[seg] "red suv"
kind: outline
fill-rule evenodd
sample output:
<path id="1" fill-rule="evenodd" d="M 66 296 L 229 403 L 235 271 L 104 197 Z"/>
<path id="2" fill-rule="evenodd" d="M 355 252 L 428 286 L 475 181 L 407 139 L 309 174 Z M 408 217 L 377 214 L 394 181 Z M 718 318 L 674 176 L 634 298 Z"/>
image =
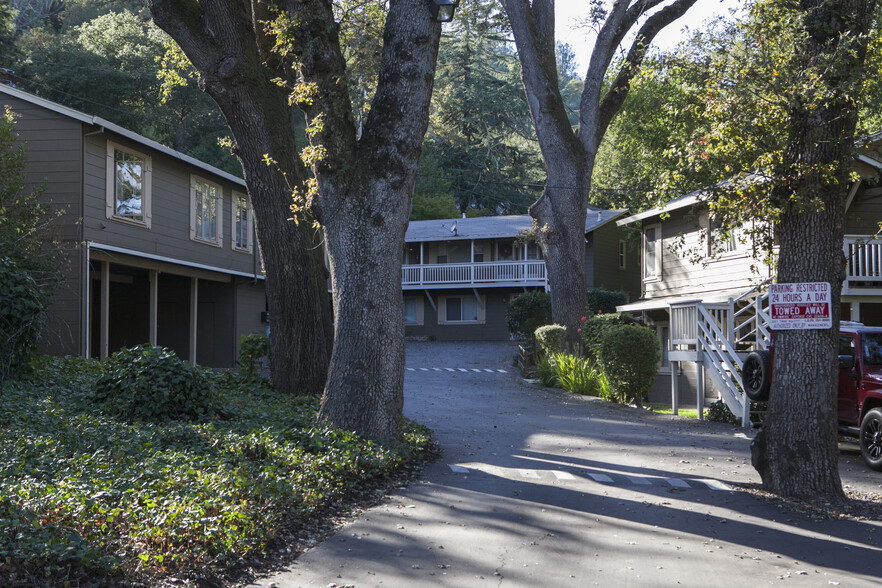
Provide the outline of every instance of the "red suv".
<path id="1" fill-rule="evenodd" d="M 868 327 L 859 323 L 842 321 L 840 329 L 839 351 L 838 419 L 840 434 L 858 437 L 863 458 L 869 467 L 877 471 L 882 471 L 882 327 Z M 755 351 L 749 354 L 744 363 L 742 371 L 745 392 L 752 401 L 766 401 L 769 396 L 773 347 L 766 351 Z"/>

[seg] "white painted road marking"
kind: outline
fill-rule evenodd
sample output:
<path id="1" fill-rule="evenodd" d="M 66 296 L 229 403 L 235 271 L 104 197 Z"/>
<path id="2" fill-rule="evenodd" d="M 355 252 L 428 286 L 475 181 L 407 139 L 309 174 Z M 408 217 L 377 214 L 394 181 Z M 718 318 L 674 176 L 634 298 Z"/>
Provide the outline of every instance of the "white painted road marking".
<path id="1" fill-rule="evenodd" d="M 553 475 L 560 480 L 576 480 L 576 477 L 568 472 L 560 471 L 552 471 Z"/>
<path id="2" fill-rule="evenodd" d="M 712 490 L 721 491 L 733 491 L 733 489 L 726 484 L 718 480 L 708 479 L 701 479 L 696 481 L 704 483 Z"/>
<path id="3" fill-rule="evenodd" d="M 692 488 L 688 483 L 681 479 L 675 478 L 661 478 L 673 487 L 680 488 Z"/>
<path id="4" fill-rule="evenodd" d="M 611 477 L 605 474 L 600 474 L 590 473 L 588 474 L 594 481 L 599 482 L 608 483 L 612 483 L 615 481 Z"/>
<path id="5" fill-rule="evenodd" d="M 650 485 L 653 483 L 644 477 L 638 477 L 628 476 L 627 479 L 632 483 L 638 485 Z"/>
<path id="6" fill-rule="evenodd" d="M 469 473 L 469 469 L 462 466 L 457 465 L 453 464 L 449 464 L 449 468 L 455 473 L 460 473 L 467 474 Z"/>

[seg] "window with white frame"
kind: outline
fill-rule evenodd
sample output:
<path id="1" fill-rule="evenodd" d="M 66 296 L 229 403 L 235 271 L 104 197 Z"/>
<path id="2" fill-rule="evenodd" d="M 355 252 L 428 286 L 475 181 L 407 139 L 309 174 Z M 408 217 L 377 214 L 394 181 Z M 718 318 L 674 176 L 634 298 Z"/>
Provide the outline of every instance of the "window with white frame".
<path id="1" fill-rule="evenodd" d="M 657 281 L 661 280 L 662 272 L 662 245 L 661 224 L 645 226 L 643 233 L 644 255 L 643 273 L 644 272 L 644 281 Z"/>
<path id="2" fill-rule="evenodd" d="M 454 323 L 483 323 L 485 320 L 484 297 L 477 298 L 475 295 L 455 296 L 439 297 L 439 315 L 438 319 L 439 324 Z"/>
<path id="3" fill-rule="evenodd" d="M 475 242 L 474 245 L 474 259 L 473 259 L 475 263 L 484 263 L 484 244 L 481 242 Z"/>
<path id="4" fill-rule="evenodd" d="M 737 251 L 738 247 L 736 239 L 736 227 L 731 227 L 727 229 L 721 226 L 714 218 L 712 214 L 709 214 L 707 222 L 708 232 L 708 255 L 711 257 L 717 257 Z"/>
<path id="5" fill-rule="evenodd" d="M 542 259 L 541 250 L 538 244 L 530 242 L 526 244 L 526 260 L 538 260 Z"/>
<path id="6" fill-rule="evenodd" d="M 233 196 L 232 233 L 232 247 L 236 250 L 246 252 L 251 252 L 253 248 L 253 216 L 249 201 L 246 195 L 234 191 Z"/>
<path id="7" fill-rule="evenodd" d="M 443 264 L 448 262 L 447 247 L 446 243 L 439 243 L 437 246 L 436 263 Z"/>
<path id="8" fill-rule="evenodd" d="M 128 221 L 150 228 L 151 220 L 151 197 L 152 163 L 150 157 L 108 141 L 107 146 L 106 187 L 106 215 L 108 219 Z"/>
<path id="9" fill-rule="evenodd" d="M 192 175 L 191 180 L 191 238 L 198 241 L 218 246 L 222 245 L 222 192 L 220 186 Z"/>
<path id="10" fill-rule="evenodd" d="M 663 371 L 670 371 L 669 355 L 670 343 L 669 344 L 670 334 L 669 323 L 656 323 L 657 328 L 656 332 L 659 340 L 661 351 L 660 369 Z"/>
<path id="11" fill-rule="evenodd" d="M 408 325 L 420 325 L 424 324 L 423 307 L 423 302 L 421 297 L 404 297 L 404 322 Z"/>
<path id="12" fill-rule="evenodd" d="M 618 266 L 621 271 L 627 269 L 627 244 L 625 240 L 620 240 L 618 246 Z"/>

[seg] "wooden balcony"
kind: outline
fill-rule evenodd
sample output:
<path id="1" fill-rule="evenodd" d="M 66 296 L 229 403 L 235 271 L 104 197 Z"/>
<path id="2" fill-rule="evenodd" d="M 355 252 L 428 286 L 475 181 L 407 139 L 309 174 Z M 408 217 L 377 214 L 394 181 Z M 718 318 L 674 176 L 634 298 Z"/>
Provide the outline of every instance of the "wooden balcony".
<path id="1" fill-rule="evenodd" d="M 506 261 L 475 263 L 461 263 L 406 265 L 402 266 L 402 289 L 412 289 L 466 287 L 501 287 L 505 286 L 528 287 L 545 287 L 547 283 L 545 262 L 541 260 L 532 260 L 528 261 Z"/>
<path id="2" fill-rule="evenodd" d="M 868 294 L 873 295 L 882 294 L 882 238 L 875 238 L 871 235 L 849 235 L 845 237 L 843 250 L 847 261 L 846 280 L 843 286 L 843 294 Z"/>

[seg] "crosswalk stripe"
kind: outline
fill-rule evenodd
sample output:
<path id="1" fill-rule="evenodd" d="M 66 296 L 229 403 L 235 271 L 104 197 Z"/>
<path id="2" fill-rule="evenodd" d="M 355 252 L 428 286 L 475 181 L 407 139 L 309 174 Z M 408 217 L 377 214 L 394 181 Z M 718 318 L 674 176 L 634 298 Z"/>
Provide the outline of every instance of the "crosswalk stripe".
<path id="1" fill-rule="evenodd" d="M 476 368 L 472 368 L 473 373 L 474 372 L 481 373 L 481 370 Z"/>
<path id="2" fill-rule="evenodd" d="M 575 476 L 568 472 L 560 471 L 552 471 L 553 475 L 560 480 L 576 480 Z"/>
<path id="3" fill-rule="evenodd" d="M 605 474 L 589 473 L 588 475 L 596 482 L 611 483 L 615 481 L 609 476 Z"/>
<path id="4" fill-rule="evenodd" d="M 450 469 L 455 473 L 462 473 L 467 474 L 469 473 L 469 469 L 465 467 L 453 464 L 448 464 Z"/>
<path id="5" fill-rule="evenodd" d="M 468 372 L 468 370 L 464 368 L 456 368 L 461 372 Z"/>
<path id="6" fill-rule="evenodd" d="M 507 374 L 508 372 L 506 370 L 500 369 L 495 370 L 500 373 L 505 373 Z"/>
<path id="7" fill-rule="evenodd" d="M 448 368 L 443 368 L 447 371 L 450 372 L 454 372 L 455 370 L 456 369 L 452 368 L 446 367 Z"/>
<path id="8" fill-rule="evenodd" d="M 733 489 L 726 484 L 720 481 L 711 479 L 701 479 L 696 481 L 698 481 L 703 483 L 708 486 L 711 490 L 720 491 L 733 491 Z"/>
<path id="9" fill-rule="evenodd" d="M 539 473 L 534 470 L 518 470 L 519 472 L 523 477 L 539 479 Z"/>
<path id="10" fill-rule="evenodd" d="M 632 483 L 638 485 L 650 485 L 653 483 L 644 477 L 627 476 L 627 479 Z"/>
<path id="11" fill-rule="evenodd" d="M 427 368 L 419 368 L 420 371 L 429 371 L 429 369 Z"/>
<path id="12" fill-rule="evenodd" d="M 406 368 L 407 371 L 416 371 L 415 368 Z"/>
<path id="13" fill-rule="evenodd" d="M 692 488 L 688 483 L 681 479 L 675 478 L 661 478 L 666 482 L 673 487 L 680 488 Z"/>
<path id="14" fill-rule="evenodd" d="M 441 368 L 433 367 L 435 368 L 432 368 L 433 371 L 441 371 Z"/>

